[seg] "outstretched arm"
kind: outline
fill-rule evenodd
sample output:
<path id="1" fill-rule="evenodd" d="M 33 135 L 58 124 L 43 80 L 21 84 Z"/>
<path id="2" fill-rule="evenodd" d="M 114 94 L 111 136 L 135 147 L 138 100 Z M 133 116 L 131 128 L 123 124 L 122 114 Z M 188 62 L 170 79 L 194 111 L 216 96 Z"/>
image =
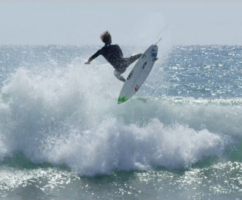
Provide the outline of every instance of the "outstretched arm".
<path id="1" fill-rule="evenodd" d="M 89 60 L 84 63 L 86 64 L 90 64 L 92 60 L 99 56 L 101 54 L 101 50 L 98 50 L 97 52 L 88 59 Z"/>

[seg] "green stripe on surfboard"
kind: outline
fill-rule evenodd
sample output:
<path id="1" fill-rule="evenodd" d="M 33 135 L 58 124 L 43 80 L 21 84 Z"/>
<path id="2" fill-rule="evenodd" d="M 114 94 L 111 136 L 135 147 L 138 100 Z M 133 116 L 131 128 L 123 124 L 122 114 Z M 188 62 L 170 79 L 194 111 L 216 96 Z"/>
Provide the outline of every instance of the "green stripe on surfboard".
<path id="1" fill-rule="evenodd" d="M 128 97 L 127 99 L 124 95 L 124 97 L 119 97 L 118 100 L 118 104 L 122 103 L 128 100 Z"/>

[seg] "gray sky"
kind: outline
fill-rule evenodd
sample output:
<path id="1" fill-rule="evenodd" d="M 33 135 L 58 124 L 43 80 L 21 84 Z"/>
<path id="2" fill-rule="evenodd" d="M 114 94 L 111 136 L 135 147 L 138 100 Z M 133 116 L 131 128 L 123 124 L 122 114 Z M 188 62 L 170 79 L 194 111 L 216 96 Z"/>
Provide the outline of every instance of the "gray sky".
<path id="1" fill-rule="evenodd" d="M 209 1 L 195 0 L 191 1 L 177 0 L 164 1 L 160 0 L 134 1 L 131 2 L 118 0 L 106 1 L 77 1 L 20 1 L 0 1 L 0 45 L 41 45 L 56 44 L 69 45 L 101 44 L 99 36 L 103 31 L 108 30 L 111 32 L 115 43 L 131 44 L 148 43 L 156 41 L 159 37 L 163 37 L 163 40 L 176 44 L 188 45 L 195 44 L 217 44 L 242 45 L 242 1 L 223 1 L 213 0 Z M 168 25 L 168 27 L 160 33 L 161 30 Z"/>

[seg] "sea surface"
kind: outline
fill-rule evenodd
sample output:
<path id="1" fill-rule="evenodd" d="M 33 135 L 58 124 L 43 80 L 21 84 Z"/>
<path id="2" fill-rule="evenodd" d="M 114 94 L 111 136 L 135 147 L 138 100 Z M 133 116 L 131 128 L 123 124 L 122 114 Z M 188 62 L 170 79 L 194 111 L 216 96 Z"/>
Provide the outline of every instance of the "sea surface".
<path id="1" fill-rule="evenodd" d="M 146 82 L 131 100 L 119 105 L 117 101 L 123 83 L 116 79 L 113 74 L 114 69 L 101 57 L 96 58 L 90 65 L 83 64 L 101 46 L 0 46 L 0 200 L 7 200 L 118 200 L 156 200 L 242 200 L 242 46 L 174 46 L 170 49 L 162 48 L 162 41 L 159 45 L 159 58 Z M 121 46 L 125 56 L 143 52 L 147 47 Z M 131 70 L 133 65 L 123 74 L 125 78 Z"/>

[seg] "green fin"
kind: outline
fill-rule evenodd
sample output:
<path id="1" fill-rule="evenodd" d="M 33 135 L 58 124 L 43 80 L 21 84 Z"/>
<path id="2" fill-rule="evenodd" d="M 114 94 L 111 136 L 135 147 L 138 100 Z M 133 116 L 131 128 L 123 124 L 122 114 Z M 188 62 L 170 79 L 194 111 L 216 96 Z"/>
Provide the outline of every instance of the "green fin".
<path id="1" fill-rule="evenodd" d="M 124 97 L 119 97 L 118 100 L 118 104 L 122 103 L 128 100 L 128 97 L 127 99 L 124 95 Z"/>

